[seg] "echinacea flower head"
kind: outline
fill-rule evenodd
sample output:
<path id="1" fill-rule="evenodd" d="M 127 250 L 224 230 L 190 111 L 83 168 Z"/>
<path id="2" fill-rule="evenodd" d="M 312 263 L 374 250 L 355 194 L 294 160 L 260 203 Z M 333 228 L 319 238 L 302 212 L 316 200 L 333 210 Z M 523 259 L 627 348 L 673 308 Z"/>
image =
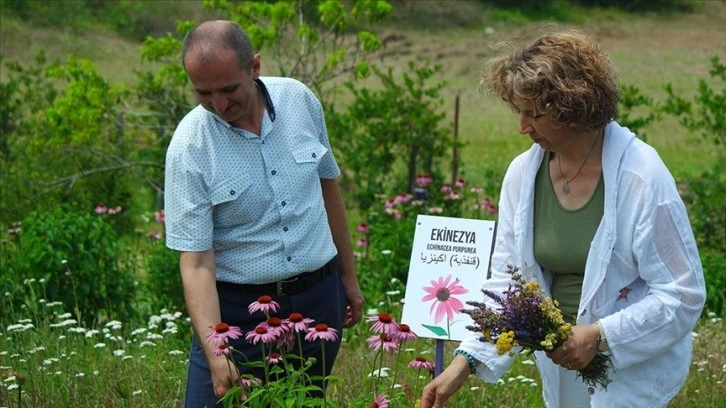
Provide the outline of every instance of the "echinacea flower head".
<path id="1" fill-rule="evenodd" d="M 164 224 L 165 222 L 165 214 L 163 210 L 159 210 L 161 211 L 156 211 L 154 215 L 155 217 L 155 221 L 159 223 Z"/>
<path id="2" fill-rule="evenodd" d="M 282 356 L 281 354 L 276 352 L 271 352 L 267 358 L 267 360 L 268 364 L 272 365 L 276 365 L 283 361 Z"/>
<path id="3" fill-rule="evenodd" d="M 285 334 L 288 330 L 288 326 L 284 324 L 280 318 L 272 316 L 274 317 L 270 317 L 265 321 L 260 323 L 259 326 L 265 327 L 270 334 L 276 338 L 281 336 Z"/>
<path id="4" fill-rule="evenodd" d="M 365 223 L 361 223 L 356 228 L 359 233 L 367 233 L 369 229 L 368 225 Z"/>
<path id="5" fill-rule="evenodd" d="M 374 351 L 378 351 L 382 348 L 386 351 L 391 351 L 399 349 L 399 344 L 395 337 L 387 333 L 382 333 L 375 336 L 370 337 L 366 340 L 369 345 L 369 348 Z"/>
<path id="6" fill-rule="evenodd" d="M 408 341 L 415 340 L 418 338 L 417 334 L 413 332 L 408 324 L 402 323 L 398 325 L 398 331 L 396 334 L 398 341 L 402 343 Z"/>
<path id="7" fill-rule="evenodd" d="M 431 286 L 422 288 L 427 293 L 422 299 L 422 301 L 433 301 L 430 310 L 430 315 L 436 309 L 434 321 L 438 323 L 446 316 L 449 321 L 453 320 L 454 314 L 457 314 L 464 306 L 462 302 L 453 295 L 458 295 L 468 293 L 468 290 L 459 284 L 459 279 L 451 280 L 451 274 L 444 279 L 440 277 L 436 280 L 431 281 Z"/>
<path id="8" fill-rule="evenodd" d="M 394 318 L 388 313 L 383 312 L 378 314 L 377 316 L 372 316 L 367 318 L 367 322 L 375 322 L 370 330 L 374 333 L 397 333 L 399 330 L 399 325 L 396 323 Z"/>
<path id="9" fill-rule="evenodd" d="M 292 312 L 289 316 L 287 320 L 285 321 L 288 325 L 292 332 L 305 332 L 308 330 L 309 326 L 314 320 L 309 318 L 305 318 L 302 314 L 297 312 Z"/>
<path id="10" fill-rule="evenodd" d="M 276 312 L 280 306 L 277 302 L 273 301 L 271 297 L 267 295 L 261 295 L 257 301 L 253 302 L 248 306 L 248 310 L 250 314 L 254 313 L 256 311 L 261 311 L 264 313 Z"/>
<path id="11" fill-rule="evenodd" d="M 433 372 L 435 367 L 433 362 L 428 361 L 426 358 L 419 356 L 408 364 L 408 367 L 414 369 L 426 370 L 430 372 Z"/>
<path id="12" fill-rule="evenodd" d="M 320 323 L 315 326 L 308 329 L 308 332 L 305 337 L 305 341 L 314 341 L 319 339 L 325 341 L 336 341 L 338 337 L 336 329 L 330 327 L 323 323 Z"/>
<path id="13" fill-rule="evenodd" d="M 233 347 L 226 343 L 223 343 L 218 346 L 214 351 L 214 355 L 217 356 L 221 356 L 225 355 L 226 356 L 230 354 L 230 353 L 233 349 Z"/>
<path id="14" fill-rule="evenodd" d="M 231 326 L 223 322 L 221 322 L 212 327 L 210 325 L 211 331 L 206 335 L 206 340 L 218 346 L 224 343 L 228 343 L 228 339 L 236 339 L 242 336 L 242 332 L 240 328 L 236 326 Z"/>
<path id="15" fill-rule="evenodd" d="M 243 376 L 239 378 L 241 385 L 246 388 L 249 389 L 257 385 L 258 385 L 262 384 L 262 380 L 258 378 L 254 377 L 248 378 L 247 376 Z"/>
<path id="16" fill-rule="evenodd" d="M 432 177 L 427 173 L 423 173 L 425 174 L 420 174 L 416 176 L 416 182 L 418 186 L 422 187 L 426 187 L 431 184 L 432 180 Z"/>
<path id="17" fill-rule="evenodd" d="M 387 399 L 387 395 L 385 393 L 381 393 L 375 397 L 374 402 L 369 406 L 372 408 L 388 408 L 389 406 L 390 401 Z"/>
<path id="18" fill-rule="evenodd" d="M 273 334 L 268 332 L 267 327 L 259 325 L 252 331 L 248 332 L 245 337 L 247 341 L 253 344 L 256 344 L 261 341 L 263 343 L 267 344 L 275 341 L 277 337 Z"/>

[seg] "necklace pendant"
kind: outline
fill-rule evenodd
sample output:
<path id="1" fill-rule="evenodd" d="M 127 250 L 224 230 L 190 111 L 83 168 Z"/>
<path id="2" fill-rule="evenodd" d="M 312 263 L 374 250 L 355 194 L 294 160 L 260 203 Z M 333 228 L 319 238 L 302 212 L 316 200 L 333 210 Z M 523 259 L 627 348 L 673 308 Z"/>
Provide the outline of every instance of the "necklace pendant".
<path id="1" fill-rule="evenodd" d="M 568 182 L 566 181 L 565 181 L 562 187 L 562 189 L 563 193 L 567 195 L 568 194 L 570 193 L 570 187 Z"/>

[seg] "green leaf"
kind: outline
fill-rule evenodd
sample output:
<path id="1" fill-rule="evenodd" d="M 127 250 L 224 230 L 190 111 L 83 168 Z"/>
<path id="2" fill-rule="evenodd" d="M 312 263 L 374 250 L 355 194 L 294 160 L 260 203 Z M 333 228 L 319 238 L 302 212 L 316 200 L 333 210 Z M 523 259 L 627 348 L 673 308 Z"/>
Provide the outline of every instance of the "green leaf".
<path id="1" fill-rule="evenodd" d="M 448 334 L 446 330 L 440 327 L 422 324 L 422 326 L 423 326 L 438 336 L 447 336 Z"/>

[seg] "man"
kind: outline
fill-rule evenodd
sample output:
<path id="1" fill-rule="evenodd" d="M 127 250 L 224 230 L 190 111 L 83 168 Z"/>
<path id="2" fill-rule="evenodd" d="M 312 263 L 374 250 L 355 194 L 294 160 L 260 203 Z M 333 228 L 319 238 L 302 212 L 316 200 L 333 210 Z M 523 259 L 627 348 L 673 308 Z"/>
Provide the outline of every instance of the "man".
<path id="1" fill-rule="evenodd" d="M 360 321 L 363 301 L 356 275 L 344 207 L 336 178 L 341 174 L 331 150 L 320 103 L 306 86 L 291 78 L 260 77 L 260 55 L 253 52 L 249 39 L 238 24 L 227 21 L 209 21 L 196 26 L 185 37 L 182 49 L 183 64 L 199 103 L 180 123 L 169 146 L 166 159 L 165 208 L 168 247 L 180 252 L 180 265 L 185 297 L 194 329 L 187 385 L 186 407 L 211 407 L 235 384 L 239 384 L 239 373 L 230 371 L 225 358 L 214 356 L 215 345 L 203 340 L 212 327 L 221 322 L 241 327 L 246 334 L 266 318 L 260 313 L 250 314 L 246 307 L 263 295 L 270 295 L 280 306 L 276 316 L 286 318 L 294 311 L 339 330 Z M 308 373 L 312 375 L 328 375 L 341 341 L 325 346 L 327 368 L 323 368 L 319 342 L 307 344 L 304 351 L 306 357 L 317 356 L 317 363 Z M 240 339 L 231 345 L 252 361 L 261 359 L 260 348 Z"/>

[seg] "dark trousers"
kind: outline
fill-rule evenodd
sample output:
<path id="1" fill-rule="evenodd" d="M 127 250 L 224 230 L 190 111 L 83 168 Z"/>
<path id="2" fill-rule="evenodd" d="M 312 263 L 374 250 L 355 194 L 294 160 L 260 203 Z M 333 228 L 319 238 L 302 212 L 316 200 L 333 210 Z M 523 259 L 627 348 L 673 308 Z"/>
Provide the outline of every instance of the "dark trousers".
<path id="1" fill-rule="evenodd" d="M 308 318 L 314 319 L 311 327 L 321 322 L 339 331 L 338 341 L 325 343 L 325 372 L 323 372 L 323 362 L 320 341 L 310 342 L 303 340 L 303 357 L 316 357 L 316 364 L 306 371 L 309 376 L 329 376 L 340 346 L 340 337 L 342 329 L 342 322 L 347 304 L 343 286 L 338 273 L 333 273 L 312 288 L 304 292 L 282 297 L 269 294 L 280 306 L 277 312 L 270 314 L 283 319 L 288 318 L 290 313 L 297 312 Z M 249 304 L 257 300 L 259 296 L 267 293 L 247 293 L 234 285 L 218 285 L 222 321 L 230 325 L 241 327 L 243 334 L 241 338 L 230 342 L 236 351 L 232 353 L 238 362 L 262 361 L 262 353 L 260 344 L 253 345 L 245 340 L 244 336 L 266 318 L 260 311 L 250 315 L 248 309 Z M 185 408 L 222 407 L 214 393 L 211 377 L 204 351 L 201 347 L 199 338 L 195 335 L 192 340 L 189 362 L 185 404 Z M 238 364 L 241 373 L 251 373 L 264 381 L 263 371 Z M 299 356 L 297 348 L 291 352 Z M 243 352 L 244 356 L 240 355 L 237 351 Z M 322 387 L 322 382 L 315 384 Z"/>

